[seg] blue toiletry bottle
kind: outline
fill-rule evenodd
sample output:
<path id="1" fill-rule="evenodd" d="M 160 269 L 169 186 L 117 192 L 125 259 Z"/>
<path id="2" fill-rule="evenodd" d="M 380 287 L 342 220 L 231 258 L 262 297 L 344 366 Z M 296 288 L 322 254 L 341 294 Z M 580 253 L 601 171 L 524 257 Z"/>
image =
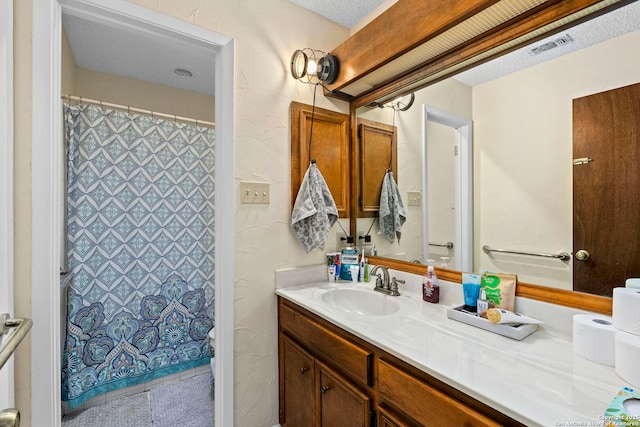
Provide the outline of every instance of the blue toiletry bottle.
<path id="1" fill-rule="evenodd" d="M 353 265 L 355 266 L 359 266 L 359 255 L 357 250 L 354 244 L 354 239 L 352 236 L 348 236 L 346 246 L 342 249 L 341 254 L 341 266 L 340 277 L 342 280 L 346 280 L 350 281 L 352 280 L 350 267 Z"/>

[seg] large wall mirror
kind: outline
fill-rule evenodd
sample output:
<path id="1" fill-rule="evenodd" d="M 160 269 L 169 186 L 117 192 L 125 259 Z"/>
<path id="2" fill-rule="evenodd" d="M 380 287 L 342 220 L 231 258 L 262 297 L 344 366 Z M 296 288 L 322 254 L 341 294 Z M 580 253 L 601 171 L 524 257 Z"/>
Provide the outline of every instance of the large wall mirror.
<path id="1" fill-rule="evenodd" d="M 371 108 L 372 103 L 356 108 L 356 116 L 397 126 L 398 181 L 407 214 L 401 242 L 387 245 L 376 238 L 377 227 L 370 233 L 381 257 L 421 263 L 430 258 L 454 270 L 485 270 L 517 273 L 520 281 L 566 291 L 579 290 L 610 297 L 612 287 L 624 285 L 624 279 L 603 275 L 600 280 L 605 284 L 600 291 L 583 289 L 574 277 L 575 263 L 594 261 L 575 259 L 579 248 L 574 248 L 574 228 L 587 220 L 609 231 L 618 228 L 615 217 L 599 213 L 576 224 L 574 210 L 574 169 L 590 165 L 574 161 L 574 100 L 640 82 L 640 57 L 634 53 L 640 43 L 640 1 L 632 3 L 555 34 L 520 50 L 415 91 L 415 102 L 409 110 L 393 114 L 391 109 Z M 473 204 L 468 212 L 461 212 L 452 195 L 464 176 L 453 168 L 459 137 L 451 127 L 429 123 L 424 113 L 430 107 L 473 121 L 472 186 Z M 619 250 L 613 245 L 607 250 L 621 262 L 628 258 L 640 259 L 638 250 Z M 639 247 L 640 231 L 635 230 L 622 237 L 612 237 L 608 240 L 630 240 L 628 247 Z M 463 241 L 471 245 L 472 261 L 463 266 L 455 260 L 464 249 Z M 465 214 L 472 218 L 472 236 L 464 236 L 465 228 L 459 223 Z M 357 234 L 369 228 L 371 219 L 355 218 Z M 530 252 L 549 256 L 483 251 L 484 246 L 518 252 Z M 592 189 L 594 198 L 606 191 L 620 192 L 623 184 L 609 188 Z M 628 187 L 627 199 L 640 200 L 637 186 Z M 640 271 L 629 268 L 624 274 L 640 276 Z M 452 248 L 438 245 L 450 241 L 459 243 Z M 401 89 L 393 95 L 407 95 L 407 89 Z M 632 111 L 640 111 L 638 98 Z M 392 97 L 386 92 L 381 104 Z M 606 124 L 611 119 L 605 116 L 601 118 Z"/>

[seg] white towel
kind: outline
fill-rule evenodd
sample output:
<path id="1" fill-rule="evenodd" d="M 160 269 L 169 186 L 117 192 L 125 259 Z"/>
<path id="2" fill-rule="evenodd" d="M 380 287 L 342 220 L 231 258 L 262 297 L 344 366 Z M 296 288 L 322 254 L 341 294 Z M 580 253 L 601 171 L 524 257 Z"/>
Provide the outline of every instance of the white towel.
<path id="1" fill-rule="evenodd" d="M 400 193 L 391 171 L 387 171 L 383 180 L 382 188 L 380 197 L 379 218 L 379 224 L 380 230 L 386 239 L 393 244 L 396 235 L 399 243 L 401 235 L 401 228 L 406 220 L 406 215 Z"/>
<path id="2" fill-rule="evenodd" d="M 307 170 L 297 195 L 292 214 L 291 228 L 307 253 L 317 248 L 323 248 L 331 228 L 338 218 L 338 214 L 336 205 L 325 181 L 316 164 L 312 163 Z"/>

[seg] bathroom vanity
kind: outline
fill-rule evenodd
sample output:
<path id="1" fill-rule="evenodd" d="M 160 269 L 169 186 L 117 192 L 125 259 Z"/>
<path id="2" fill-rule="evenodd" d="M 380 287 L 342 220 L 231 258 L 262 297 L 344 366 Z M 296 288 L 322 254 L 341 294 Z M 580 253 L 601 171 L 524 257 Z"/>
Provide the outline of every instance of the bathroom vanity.
<path id="1" fill-rule="evenodd" d="M 420 299 L 418 277 L 407 275 L 398 298 L 372 292 L 370 284 L 317 282 L 277 289 L 278 301 L 280 408 L 281 426 L 432 426 L 453 425 L 484 426 L 546 426 L 572 422 L 598 422 L 619 389 L 625 385 L 612 368 L 589 362 L 573 353 L 569 329 L 563 325 L 577 310 L 531 301 L 518 300 L 516 307 L 545 321 L 543 328 L 519 342 L 447 318 L 445 309 L 462 299 L 461 285 L 440 281 L 445 296 L 439 305 L 426 303 Z"/>
<path id="2" fill-rule="evenodd" d="M 286 299 L 279 297 L 280 423 L 284 426 L 376 426 L 399 427 L 419 425 L 495 426 L 504 425 L 523 425 L 475 400 L 420 370 L 415 369 L 392 355 L 332 324 Z"/>

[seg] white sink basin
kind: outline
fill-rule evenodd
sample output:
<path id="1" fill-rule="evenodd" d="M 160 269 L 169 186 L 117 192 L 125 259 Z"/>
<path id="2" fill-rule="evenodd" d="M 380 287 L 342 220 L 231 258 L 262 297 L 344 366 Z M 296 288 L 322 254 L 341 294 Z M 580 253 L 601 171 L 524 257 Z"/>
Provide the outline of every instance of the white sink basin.
<path id="1" fill-rule="evenodd" d="M 399 298 L 382 294 L 369 289 L 361 289 L 347 288 L 345 289 L 333 289 L 323 293 L 321 297 L 324 302 L 337 309 L 350 313 L 372 316 L 382 316 L 392 314 L 400 310 L 401 306 L 394 298 Z"/>

